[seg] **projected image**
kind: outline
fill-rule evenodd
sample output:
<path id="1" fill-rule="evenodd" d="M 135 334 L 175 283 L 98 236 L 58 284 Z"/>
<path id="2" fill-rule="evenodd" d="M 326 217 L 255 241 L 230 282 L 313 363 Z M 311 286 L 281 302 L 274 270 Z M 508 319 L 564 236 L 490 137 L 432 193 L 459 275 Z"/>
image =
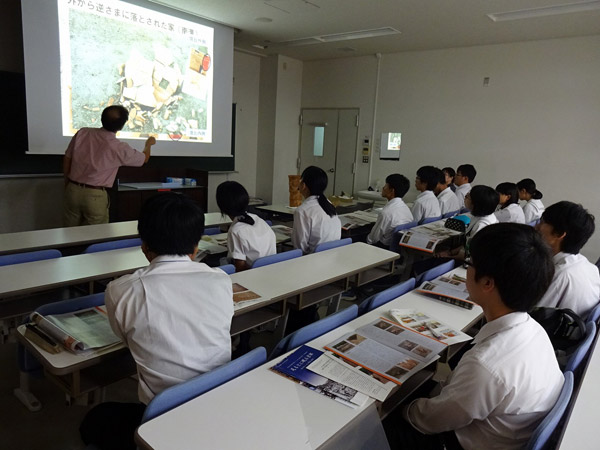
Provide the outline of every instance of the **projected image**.
<path id="1" fill-rule="evenodd" d="M 212 142 L 213 29 L 123 2 L 106 1 L 59 0 L 59 21 L 61 73 L 61 102 L 63 135 L 70 136 L 83 127 L 99 127 L 101 110 L 112 104 L 121 104 L 129 110 L 129 120 L 119 134 L 119 138 L 144 139 L 151 135 L 160 140 L 191 142 Z"/>
<path id="2" fill-rule="evenodd" d="M 387 146 L 387 150 L 400 150 L 401 146 L 401 139 L 402 133 L 389 133 L 388 138 Z"/>

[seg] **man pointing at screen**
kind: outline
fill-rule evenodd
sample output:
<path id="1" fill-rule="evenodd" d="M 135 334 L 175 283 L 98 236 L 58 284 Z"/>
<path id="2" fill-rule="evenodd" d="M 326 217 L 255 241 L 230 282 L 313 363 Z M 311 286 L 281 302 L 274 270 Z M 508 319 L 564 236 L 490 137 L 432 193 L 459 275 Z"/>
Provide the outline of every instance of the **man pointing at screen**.
<path id="1" fill-rule="evenodd" d="M 112 187 L 115 177 L 120 166 L 140 167 L 150 159 L 151 146 L 156 143 L 155 137 L 150 137 L 146 140 L 143 152 L 139 152 L 127 144 L 117 139 L 116 133 L 121 130 L 127 121 L 129 113 L 127 109 L 120 105 L 113 105 L 104 109 L 101 116 L 102 128 L 81 128 L 72 139 L 66 151 L 63 161 L 63 170 L 65 178 L 65 188 L 63 221 L 65 226 L 72 226 L 108 223 L 109 219 L 109 201 L 106 189 Z"/>

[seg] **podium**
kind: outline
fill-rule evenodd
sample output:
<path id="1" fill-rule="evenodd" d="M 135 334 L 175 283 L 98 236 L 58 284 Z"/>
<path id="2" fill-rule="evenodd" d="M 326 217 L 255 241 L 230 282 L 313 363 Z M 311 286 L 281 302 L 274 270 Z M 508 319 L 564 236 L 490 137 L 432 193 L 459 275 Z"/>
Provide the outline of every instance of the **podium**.
<path id="1" fill-rule="evenodd" d="M 108 190 L 110 201 L 110 222 L 137 220 L 139 215 L 140 209 L 144 201 L 160 192 L 166 191 L 177 192 L 190 197 L 200 205 L 206 213 L 207 207 L 207 200 L 208 172 L 203 170 L 184 168 L 123 167 L 122 167 L 118 171 L 113 187 Z M 196 179 L 196 186 L 187 186 L 165 187 L 161 186 L 161 182 L 165 182 L 165 177 L 192 178 Z M 137 187 L 130 187 L 125 185 L 128 183 L 145 183 L 147 186 Z"/>

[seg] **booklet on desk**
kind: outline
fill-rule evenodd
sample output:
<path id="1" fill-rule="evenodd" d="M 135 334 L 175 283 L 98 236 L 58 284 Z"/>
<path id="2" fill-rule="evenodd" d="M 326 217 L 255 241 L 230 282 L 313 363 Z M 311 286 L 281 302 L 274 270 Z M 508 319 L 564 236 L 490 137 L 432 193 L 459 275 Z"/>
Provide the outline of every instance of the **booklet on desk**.
<path id="1" fill-rule="evenodd" d="M 423 282 L 420 287 L 415 290 L 417 292 L 460 307 L 468 309 L 472 309 L 475 304 L 471 300 L 466 285 L 466 279 L 455 274 L 449 276 L 445 274 L 433 280 Z"/>
<path id="2" fill-rule="evenodd" d="M 399 239 L 399 246 L 414 249 L 428 253 L 433 253 L 442 243 L 445 247 L 452 248 L 460 246 L 462 242 L 463 236 L 461 232 L 444 227 L 444 221 L 440 220 L 429 224 L 422 225 L 400 232 Z"/>

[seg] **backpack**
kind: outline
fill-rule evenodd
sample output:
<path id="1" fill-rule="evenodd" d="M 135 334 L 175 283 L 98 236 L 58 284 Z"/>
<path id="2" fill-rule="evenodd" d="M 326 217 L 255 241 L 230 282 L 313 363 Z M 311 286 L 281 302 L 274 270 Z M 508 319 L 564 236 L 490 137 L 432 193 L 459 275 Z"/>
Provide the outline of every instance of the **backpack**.
<path id="1" fill-rule="evenodd" d="M 564 369 L 569 356 L 576 350 L 580 343 L 585 338 L 586 332 L 585 324 L 580 316 L 570 309 L 564 309 L 548 307 L 536 307 L 529 313 L 546 331 L 554 348 L 561 369 Z"/>

